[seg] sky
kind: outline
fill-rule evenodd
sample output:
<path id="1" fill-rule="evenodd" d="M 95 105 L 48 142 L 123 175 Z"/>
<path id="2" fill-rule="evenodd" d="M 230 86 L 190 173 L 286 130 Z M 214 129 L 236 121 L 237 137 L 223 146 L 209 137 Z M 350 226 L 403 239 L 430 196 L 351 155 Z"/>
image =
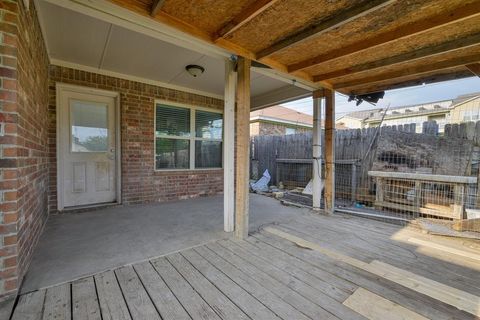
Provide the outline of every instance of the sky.
<path id="1" fill-rule="evenodd" d="M 338 93 L 336 95 L 336 119 L 348 112 L 378 108 L 384 108 L 388 106 L 393 107 L 423 103 L 435 101 L 452 99 L 460 95 L 476 92 L 480 92 L 480 77 L 472 77 L 463 79 L 430 84 L 426 85 L 386 91 L 384 98 L 380 100 L 376 106 L 370 104 L 365 102 L 358 106 L 355 105 L 355 101 L 348 103 L 348 97 Z M 312 98 L 310 97 L 282 104 L 284 106 L 303 113 L 312 114 Z"/>

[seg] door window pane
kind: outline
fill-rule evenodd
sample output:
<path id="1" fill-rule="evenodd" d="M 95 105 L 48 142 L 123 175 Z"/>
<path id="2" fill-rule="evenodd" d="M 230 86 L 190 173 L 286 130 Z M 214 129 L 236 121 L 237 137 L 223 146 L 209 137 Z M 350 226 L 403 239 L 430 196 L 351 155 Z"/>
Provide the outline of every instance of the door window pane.
<path id="1" fill-rule="evenodd" d="M 209 112 L 203 111 L 196 111 L 195 115 L 195 119 L 196 137 L 199 138 L 214 139 L 218 139 L 218 140 L 222 139 L 222 133 L 223 115 L 218 113 Z"/>
<path id="2" fill-rule="evenodd" d="M 108 152 L 108 107 L 106 104 L 84 101 L 79 101 L 73 100 L 70 104 L 71 128 L 71 152 Z"/>
<path id="3" fill-rule="evenodd" d="M 178 107 L 164 105 L 159 103 L 156 107 L 156 135 L 167 136 L 167 135 L 174 136 L 190 136 L 190 109 Z"/>
<path id="4" fill-rule="evenodd" d="M 216 141 L 195 141 L 195 168 L 222 168 L 222 142 Z"/>
<path id="5" fill-rule="evenodd" d="M 179 139 L 156 138 L 156 169 L 188 169 L 190 156 L 189 149 L 190 144 L 189 140 Z"/>

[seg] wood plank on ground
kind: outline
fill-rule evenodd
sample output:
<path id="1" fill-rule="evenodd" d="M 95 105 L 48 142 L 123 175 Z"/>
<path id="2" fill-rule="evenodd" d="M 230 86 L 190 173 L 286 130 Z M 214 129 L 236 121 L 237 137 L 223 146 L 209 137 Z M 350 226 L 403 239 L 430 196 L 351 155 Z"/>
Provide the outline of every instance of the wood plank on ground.
<path id="1" fill-rule="evenodd" d="M 194 289 L 217 313 L 222 319 L 234 319 L 245 320 L 250 319 L 238 307 L 209 281 L 198 271 L 182 256 L 178 253 L 167 255 L 167 259 L 174 267 Z"/>
<path id="2" fill-rule="evenodd" d="M 268 273 L 261 268 L 263 267 L 258 267 L 223 247 L 217 243 L 211 243 L 206 246 L 216 253 L 227 261 L 259 283 L 268 290 L 275 294 L 283 300 L 287 302 L 307 316 L 313 319 L 339 319 L 325 310 L 306 298 L 296 291 L 280 282 L 270 273 L 274 271 L 270 269 Z M 295 279 L 286 274 L 290 281 L 295 282 Z M 298 281 L 296 285 L 300 285 Z"/>
<path id="3" fill-rule="evenodd" d="M 418 275 L 413 273 L 376 260 L 374 260 L 369 265 L 366 271 L 379 275 L 391 281 L 395 282 L 436 299 L 456 307 L 461 310 L 468 312 L 480 318 L 480 297 L 471 294 L 444 284 Z"/>
<path id="4" fill-rule="evenodd" d="M 88 277 L 81 279 L 77 280 L 72 283 L 72 299 L 73 319 L 98 320 L 102 319 L 94 281 L 93 277 Z"/>
<path id="5" fill-rule="evenodd" d="M 29 293 L 20 296 L 18 302 L 12 317 L 12 320 L 38 320 L 42 319 L 44 302 L 45 300 L 46 290 L 40 290 Z"/>
<path id="6" fill-rule="evenodd" d="M 427 241 L 413 237 L 412 237 L 408 239 L 408 242 L 414 243 L 414 244 L 431 248 L 441 251 L 445 252 L 462 257 L 474 260 L 477 262 L 480 262 L 480 254 L 478 254 L 470 252 L 464 250 L 460 250 L 443 245 L 431 242 L 432 241 Z"/>
<path id="7" fill-rule="evenodd" d="M 204 246 L 193 249 L 199 254 L 213 265 L 215 266 L 236 283 L 262 303 L 279 317 L 285 320 L 293 319 L 302 320 L 308 319 L 305 315 L 293 307 L 287 302 L 281 299 L 268 290 L 262 285 L 238 269 L 222 258 L 213 251 Z"/>
<path id="8" fill-rule="evenodd" d="M 477 316 L 480 316 L 480 310 L 477 309 L 480 304 L 480 298 L 465 292 L 415 274 L 379 261 L 374 261 L 371 263 L 366 263 L 337 252 L 325 248 L 314 242 L 309 241 L 292 234 L 279 230 L 275 228 L 267 227 L 265 231 L 272 233 L 290 241 L 294 242 L 302 246 L 308 247 L 331 257 L 350 264 L 366 271 L 394 282 L 448 304 Z"/>
<path id="9" fill-rule="evenodd" d="M 476 295 L 480 295 L 480 277 L 476 277 L 480 269 L 480 264 L 474 261 L 440 251 L 432 252 L 434 250 L 424 247 L 416 250 L 409 245 L 400 243 L 380 236 L 375 236 L 368 232 L 359 233 L 357 229 L 345 229 L 331 224 L 319 225 L 313 221 L 308 225 L 302 223 L 290 223 L 286 226 L 280 225 L 278 229 L 285 228 L 296 231 L 300 235 L 306 235 L 315 238 L 315 242 L 320 243 L 325 247 L 335 250 L 339 250 L 352 257 L 362 260 L 368 257 L 367 261 L 382 260 L 403 269 L 409 270 L 425 277 L 429 277 L 437 281 L 442 282 L 450 286 Z M 332 241 L 332 233 L 329 229 L 333 230 L 334 235 L 347 234 L 342 238 L 336 238 Z M 401 252 L 410 252 L 410 256 Z"/>
<path id="10" fill-rule="evenodd" d="M 270 320 L 279 319 L 276 315 L 241 287 L 234 282 L 222 272 L 192 249 L 181 252 L 182 256 L 184 257 L 200 272 L 211 282 L 228 297 L 238 305 L 251 319 L 258 320 Z"/>
<path id="11" fill-rule="evenodd" d="M 314 268 L 310 265 L 297 258 L 282 252 L 275 250 L 269 245 L 253 237 L 249 237 L 245 242 L 249 245 L 248 247 L 240 243 L 244 248 L 257 255 L 269 260 L 277 266 L 286 271 L 293 270 L 296 272 L 302 271 L 306 281 L 317 288 L 321 288 L 323 283 L 327 283 L 335 290 L 341 290 L 349 295 L 351 295 L 358 287 L 350 282 L 322 270 L 318 268 Z"/>
<path id="12" fill-rule="evenodd" d="M 382 320 L 386 319 L 393 320 L 402 320 L 406 319 L 413 320 L 428 320 L 428 318 L 422 316 L 389 300 L 362 288 L 358 288 L 344 303 L 345 305 L 371 320 Z"/>
<path id="13" fill-rule="evenodd" d="M 146 261 L 133 266 L 150 297 L 155 306 L 159 312 L 163 320 L 169 319 L 176 320 L 180 320 L 191 319 L 191 318 L 177 299 L 151 264 L 150 262 Z"/>
<path id="14" fill-rule="evenodd" d="M 175 269 L 168 261 L 166 258 L 159 258 L 152 261 L 152 264 L 163 279 L 170 289 L 193 319 L 220 319 L 218 315 L 215 312 L 190 285 Z"/>
<path id="15" fill-rule="evenodd" d="M 469 240 L 463 240 L 422 234 L 419 230 L 407 227 L 394 229 L 385 235 L 372 231 L 386 223 L 376 223 L 362 227 L 344 221 L 352 219 L 343 219 L 339 221 L 319 224 L 315 217 L 311 217 L 307 220 L 323 231 L 326 228 L 341 234 L 352 234 L 357 239 L 370 244 L 381 243 L 375 247 L 383 250 L 381 251 L 394 253 L 394 256 L 385 256 L 387 261 L 399 267 L 409 269 L 424 276 L 432 277 L 453 287 L 480 295 L 480 277 L 472 277 L 475 273 L 480 272 L 480 263 L 471 258 L 478 257 L 479 246 Z M 417 239 L 420 247 L 412 246 L 414 242 L 409 239 Z M 372 220 L 356 218 L 355 223 L 364 220 L 376 222 Z M 405 253 L 410 252 L 411 258 L 407 255 L 403 255 L 401 251 Z"/>
<path id="16" fill-rule="evenodd" d="M 424 316 L 431 319 L 445 320 L 458 319 L 471 319 L 471 315 L 454 307 L 417 292 L 398 284 L 377 276 L 344 262 L 335 259 L 308 248 L 300 246 L 282 238 L 263 231 L 253 235 L 254 237 L 278 250 L 291 255 L 307 263 L 312 265 L 312 268 L 319 268 L 324 270 L 351 282 L 398 304 L 415 311 Z"/>
<path id="17" fill-rule="evenodd" d="M 49 288 L 46 290 L 45 305 L 44 309 L 43 320 L 68 320 L 72 319 L 71 306 L 70 283 L 66 283 L 64 284 Z"/>
<path id="18" fill-rule="evenodd" d="M 457 258 L 450 256 L 447 258 L 433 258 L 428 255 L 416 252 L 412 249 L 402 249 L 402 245 L 391 243 L 384 238 L 372 238 L 368 233 L 356 234 L 357 230 L 336 229 L 330 225 L 324 226 L 320 226 L 312 223 L 308 224 L 299 221 L 285 225 L 280 225 L 276 227 L 290 233 L 295 233 L 301 237 L 308 236 L 315 239 L 315 243 L 320 243 L 323 247 L 342 252 L 349 256 L 365 262 L 370 262 L 374 260 L 382 260 L 401 268 L 414 271 L 422 275 L 444 282 L 453 287 L 467 291 L 473 294 L 480 294 L 480 279 L 474 276 L 478 271 L 478 265 L 467 264 L 466 261 L 456 260 L 460 263 L 449 263 Z M 404 254 L 410 251 L 410 255 Z M 335 231 L 329 231 L 330 228 Z"/>
<path id="19" fill-rule="evenodd" d="M 107 271 L 102 273 L 101 273 L 94 276 L 101 311 L 103 320 L 131 320 L 130 314 L 115 275 L 113 271 Z"/>
<path id="20" fill-rule="evenodd" d="M 115 271 L 118 281 L 131 315 L 133 319 L 157 320 L 161 319 L 157 311 L 132 266 L 127 266 L 118 269 Z"/>
<path id="21" fill-rule="evenodd" d="M 287 263 L 279 266 L 271 260 L 267 262 L 259 257 L 251 254 L 251 250 L 246 250 L 237 244 L 241 241 L 235 242 L 227 240 L 217 242 L 224 247 L 272 277 L 317 305 L 326 311 L 341 319 L 365 319 L 363 317 L 340 304 L 350 295 L 345 293 L 340 296 L 341 303 L 315 288 L 316 278 L 312 276 L 306 275 L 309 278 L 303 278 L 303 273 L 299 272 L 294 275 L 286 272 L 283 267 L 287 267 Z M 338 291 L 334 286 L 327 286 L 333 291 Z"/>

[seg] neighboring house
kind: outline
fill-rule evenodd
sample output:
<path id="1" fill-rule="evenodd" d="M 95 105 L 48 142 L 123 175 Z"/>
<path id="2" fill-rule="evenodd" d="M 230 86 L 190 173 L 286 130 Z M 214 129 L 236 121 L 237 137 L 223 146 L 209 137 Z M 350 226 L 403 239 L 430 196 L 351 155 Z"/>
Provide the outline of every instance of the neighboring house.
<path id="1" fill-rule="evenodd" d="M 349 128 L 362 128 L 375 127 L 381 124 L 382 126 L 401 125 L 415 123 L 417 132 L 422 132 L 422 126 L 425 121 L 436 121 L 439 126 L 439 132 L 443 132 L 446 124 L 480 120 L 480 93 L 472 93 L 474 94 L 461 95 L 454 99 L 437 101 L 422 104 L 403 106 L 387 109 L 375 109 L 351 112 L 341 117 L 336 120 L 337 125 L 341 124 Z"/>
<path id="2" fill-rule="evenodd" d="M 340 117 L 336 120 L 336 126 L 342 126 L 346 128 L 346 129 L 355 128 L 364 128 L 365 123 L 364 121 L 370 117 L 374 116 L 376 112 L 378 112 L 382 110 L 383 109 L 377 108 L 379 109 L 364 110 L 352 112 L 346 114 Z"/>
<path id="3" fill-rule="evenodd" d="M 313 124 L 313 116 L 288 108 L 281 106 L 275 106 L 260 110 L 250 113 L 250 136 L 263 135 L 286 135 L 307 132 L 312 130 Z"/>
<path id="4" fill-rule="evenodd" d="M 461 96 L 454 100 L 454 105 L 450 113 L 450 123 L 458 123 L 472 121 L 476 121 L 480 120 L 480 92 L 472 95 L 467 95 Z"/>
<path id="5" fill-rule="evenodd" d="M 250 136 L 265 135 L 286 135 L 303 133 L 311 131 L 313 127 L 313 116 L 305 113 L 299 112 L 295 110 L 281 106 L 275 106 L 256 111 L 252 111 L 250 114 Z M 346 126 L 340 123 L 336 123 L 336 129 L 348 129 Z M 324 126 L 324 120 L 322 120 L 322 126 Z"/>

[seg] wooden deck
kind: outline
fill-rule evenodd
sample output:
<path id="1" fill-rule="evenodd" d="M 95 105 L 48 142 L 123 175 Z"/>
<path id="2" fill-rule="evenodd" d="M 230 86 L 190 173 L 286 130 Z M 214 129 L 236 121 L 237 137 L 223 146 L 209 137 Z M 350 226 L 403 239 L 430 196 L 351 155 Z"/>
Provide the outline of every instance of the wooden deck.
<path id="1" fill-rule="evenodd" d="M 426 235 L 417 231 L 355 217 L 341 216 L 328 217 L 299 214 L 297 221 L 266 227 L 243 241 L 224 240 L 200 246 L 169 255 L 23 295 L 19 299 L 12 319 L 104 319 L 317 319 L 475 319 L 480 313 L 480 243 Z"/>

